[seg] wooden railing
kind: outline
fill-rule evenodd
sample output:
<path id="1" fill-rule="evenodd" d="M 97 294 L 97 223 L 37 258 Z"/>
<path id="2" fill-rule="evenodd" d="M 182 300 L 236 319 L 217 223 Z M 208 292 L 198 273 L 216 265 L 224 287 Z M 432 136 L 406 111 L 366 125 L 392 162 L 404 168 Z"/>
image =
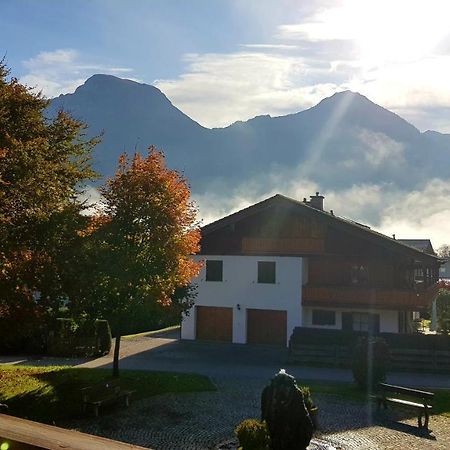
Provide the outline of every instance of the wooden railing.
<path id="1" fill-rule="evenodd" d="M 437 292 L 439 286 L 435 285 L 423 291 L 419 291 L 404 289 L 390 289 L 359 287 L 334 287 L 312 286 L 304 286 L 302 290 L 302 304 L 305 306 L 324 306 L 331 307 L 335 306 L 346 307 L 370 307 L 392 309 L 402 309 L 415 310 L 429 307 Z"/>
<path id="2" fill-rule="evenodd" d="M 0 414 L 0 443 L 6 443 L 4 448 L 31 450 L 54 450 L 58 449 L 75 450 L 147 450 L 143 447 L 137 446 L 130 444 L 112 440 L 79 432 L 39 423 L 7 415 Z M 6 447 L 8 443 L 10 447 Z"/>
<path id="3" fill-rule="evenodd" d="M 263 254 L 300 254 L 304 253 L 311 254 L 320 254 L 324 252 L 324 240 L 317 238 L 291 238 L 287 239 L 280 238 L 276 239 L 264 238 L 242 238 L 242 253 L 252 254 L 256 253 Z"/>

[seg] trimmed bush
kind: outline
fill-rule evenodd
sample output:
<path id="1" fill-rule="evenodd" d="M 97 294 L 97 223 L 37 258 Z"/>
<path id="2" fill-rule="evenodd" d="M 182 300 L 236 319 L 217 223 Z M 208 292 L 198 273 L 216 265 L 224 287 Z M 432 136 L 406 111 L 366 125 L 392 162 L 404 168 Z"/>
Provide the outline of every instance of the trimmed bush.
<path id="1" fill-rule="evenodd" d="M 82 320 L 77 321 L 72 318 L 57 318 L 54 328 L 50 333 L 48 339 L 47 352 L 53 356 L 74 356 L 83 357 L 100 356 L 109 353 L 111 346 L 111 332 L 107 320 Z"/>
<path id="2" fill-rule="evenodd" d="M 270 439 L 266 424 L 256 419 L 246 419 L 237 426 L 235 430 L 235 433 L 243 450 L 270 450 Z"/>
<path id="3" fill-rule="evenodd" d="M 361 337 L 358 340 L 353 353 L 352 369 L 354 379 L 360 388 L 371 390 L 379 383 L 384 381 L 386 377 L 387 368 L 389 357 L 388 347 L 385 340 L 380 338 L 373 338 Z"/>
<path id="4" fill-rule="evenodd" d="M 97 353 L 100 355 L 104 355 L 109 353 L 112 345 L 112 339 L 110 327 L 108 321 L 103 319 L 99 319 L 95 321 L 95 331 L 97 339 Z"/>

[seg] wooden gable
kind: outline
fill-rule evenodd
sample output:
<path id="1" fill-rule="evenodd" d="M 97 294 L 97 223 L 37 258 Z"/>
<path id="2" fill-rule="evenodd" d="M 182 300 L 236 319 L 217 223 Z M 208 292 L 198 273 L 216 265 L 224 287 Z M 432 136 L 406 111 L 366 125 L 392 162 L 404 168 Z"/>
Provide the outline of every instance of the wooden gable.
<path id="1" fill-rule="evenodd" d="M 202 254 L 209 254 L 280 255 L 321 254 L 324 252 L 326 235 L 326 225 L 321 221 L 300 210 L 293 205 L 285 204 L 273 204 L 267 208 L 210 232 L 201 239 Z"/>

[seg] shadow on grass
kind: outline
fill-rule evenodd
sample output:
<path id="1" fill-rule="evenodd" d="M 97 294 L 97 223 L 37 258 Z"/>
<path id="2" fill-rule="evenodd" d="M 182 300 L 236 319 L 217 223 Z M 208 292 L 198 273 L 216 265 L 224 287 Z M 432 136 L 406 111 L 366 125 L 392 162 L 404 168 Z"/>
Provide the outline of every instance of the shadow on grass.
<path id="1" fill-rule="evenodd" d="M 80 389 L 103 382 L 111 378 L 111 370 L 102 369 L 64 368 L 26 368 L 22 366 L 19 370 L 15 369 L 9 369 L 9 376 L 20 378 L 29 377 L 28 382 L 23 382 L 24 389 L 9 396 L 4 393 L 0 386 L 0 400 L 8 405 L 8 413 L 15 416 L 50 424 L 57 424 L 66 420 L 86 417 L 90 412 L 82 413 L 82 406 Z M 214 386 L 207 377 L 193 374 L 178 374 L 161 372 L 128 371 L 122 370 L 120 380 L 121 386 L 125 389 L 135 391 L 134 400 L 172 392 L 177 393 L 215 390 Z M 107 413 L 117 407 L 122 408 L 122 404 L 118 404 L 101 412 Z M 32 389 L 27 389 L 27 386 L 37 386 Z"/>

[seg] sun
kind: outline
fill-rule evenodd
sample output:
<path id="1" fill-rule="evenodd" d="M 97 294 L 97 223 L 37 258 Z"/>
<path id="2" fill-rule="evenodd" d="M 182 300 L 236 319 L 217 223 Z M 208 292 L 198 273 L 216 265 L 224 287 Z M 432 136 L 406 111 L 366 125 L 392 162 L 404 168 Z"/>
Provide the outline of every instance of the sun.
<path id="1" fill-rule="evenodd" d="M 437 50 L 437 45 L 449 34 L 448 20 L 450 9 L 450 2 L 439 0 L 416 1 L 392 0 L 349 0 L 342 4 L 340 13 L 344 20 L 344 25 L 350 38 L 354 39 L 360 54 L 361 61 L 371 64 L 405 62 L 412 62 L 422 58 L 432 56 Z"/>

